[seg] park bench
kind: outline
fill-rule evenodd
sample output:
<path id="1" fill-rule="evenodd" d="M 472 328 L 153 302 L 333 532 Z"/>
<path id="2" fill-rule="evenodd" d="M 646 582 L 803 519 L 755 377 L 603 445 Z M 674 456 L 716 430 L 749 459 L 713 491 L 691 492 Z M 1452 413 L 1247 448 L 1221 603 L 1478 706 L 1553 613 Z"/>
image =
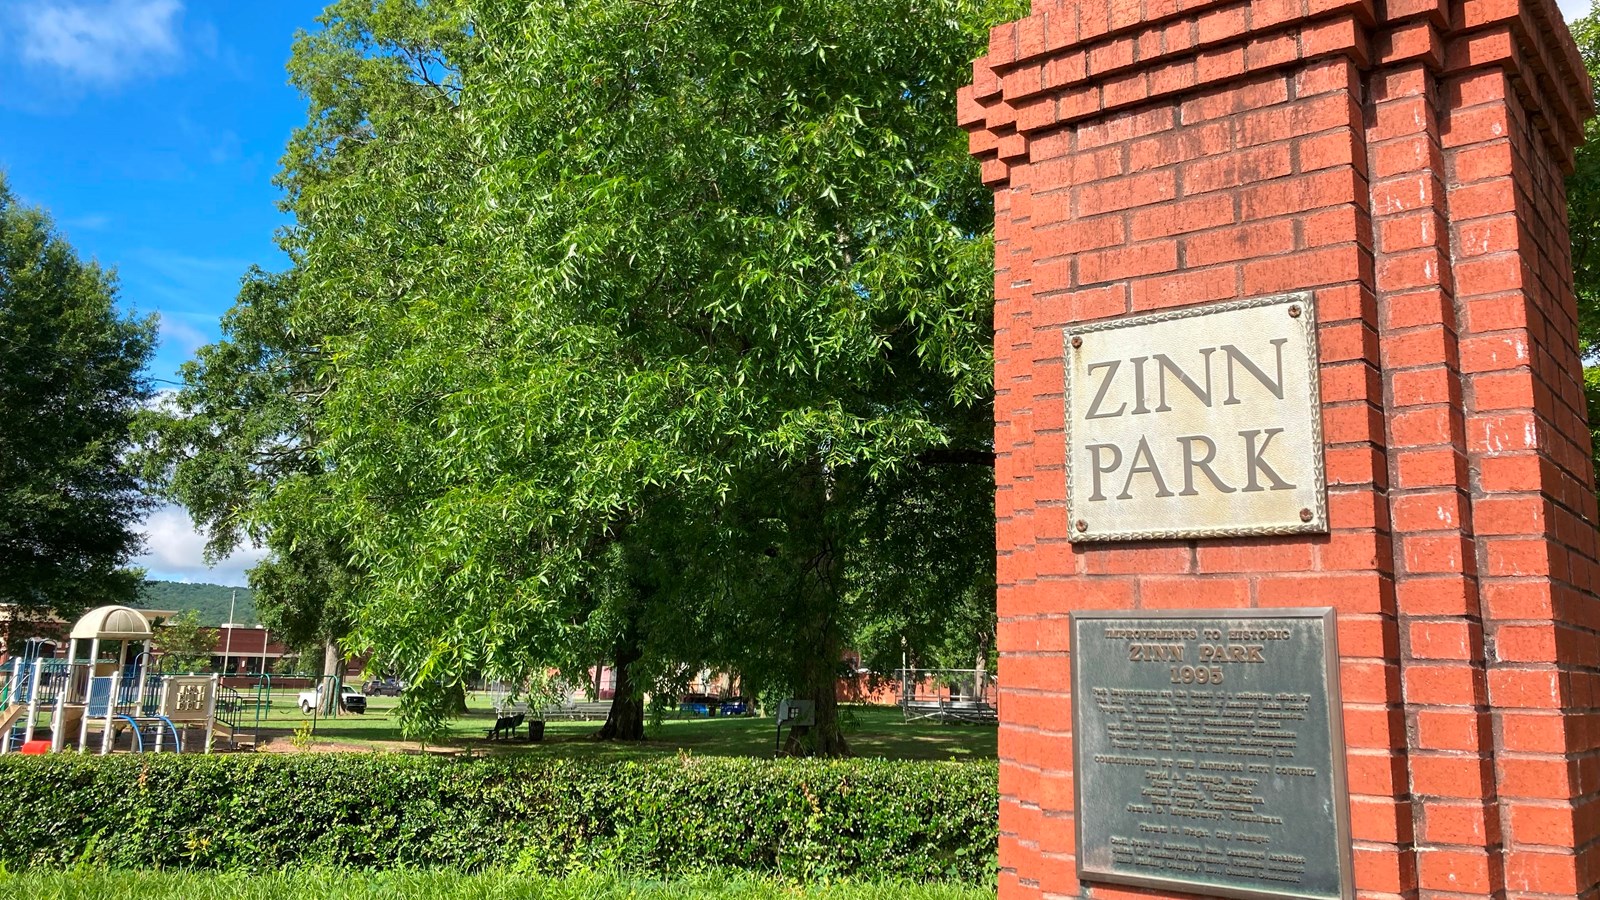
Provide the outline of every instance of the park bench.
<path id="1" fill-rule="evenodd" d="M 611 701 L 583 701 L 553 705 L 540 711 L 539 717 L 547 721 L 560 720 L 582 721 L 587 720 L 605 720 L 610 710 Z"/>
<path id="2" fill-rule="evenodd" d="M 516 735 L 516 729 L 521 726 L 525 718 L 524 714 L 518 713 L 514 715 L 504 715 L 498 716 L 494 726 L 488 730 L 486 738 L 490 740 L 495 740 L 503 737 L 515 739 Z"/>

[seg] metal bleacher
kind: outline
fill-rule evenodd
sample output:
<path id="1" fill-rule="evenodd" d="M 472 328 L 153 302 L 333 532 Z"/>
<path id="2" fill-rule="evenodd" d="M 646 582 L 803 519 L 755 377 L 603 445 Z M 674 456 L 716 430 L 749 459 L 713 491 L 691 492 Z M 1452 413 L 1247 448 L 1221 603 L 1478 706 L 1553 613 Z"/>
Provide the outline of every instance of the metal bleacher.
<path id="1" fill-rule="evenodd" d="M 988 724 L 998 722 L 997 683 L 994 675 L 983 670 L 945 669 L 903 669 L 898 671 L 901 687 L 899 704 L 907 721 L 923 720 Z"/>

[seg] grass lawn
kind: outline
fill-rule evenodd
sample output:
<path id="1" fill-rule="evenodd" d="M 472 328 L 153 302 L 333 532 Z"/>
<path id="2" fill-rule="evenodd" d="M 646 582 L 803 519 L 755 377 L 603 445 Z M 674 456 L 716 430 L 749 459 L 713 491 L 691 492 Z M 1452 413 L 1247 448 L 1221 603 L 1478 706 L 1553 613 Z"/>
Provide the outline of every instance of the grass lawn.
<path id="1" fill-rule="evenodd" d="M 62 873 L 36 872 L 0 876 L 0 900 L 411 900 L 681 900 L 756 900 L 762 898 L 804 900 L 993 900 L 993 889 L 946 885 L 846 884 L 799 886 L 744 877 L 712 877 L 670 882 L 625 880 L 599 876 L 578 876 L 554 879 L 491 872 L 471 875 L 449 872 L 361 872 L 305 871 L 283 874 L 251 875 L 238 873 L 130 872 L 88 870 Z"/>
<path id="2" fill-rule="evenodd" d="M 487 741 L 484 734 L 495 721 L 486 695 L 469 695 L 469 713 L 452 724 L 449 736 L 438 742 L 440 748 L 490 753 L 518 753 L 532 756 L 637 759 L 684 752 L 709 756 L 771 757 L 774 750 L 774 719 L 758 717 L 670 719 L 646 730 L 648 741 L 632 744 L 590 741 L 586 738 L 600 727 L 600 722 L 549 722 L 542 743 Z M 995 759 L 997 727 L 993 726 L 907 722 L 897 707 L 849 706 L 842 708 L 846 738 L 855 756 L 900 759 Z M 318 718 L 312 750 L 415 750 L 418 744 L 402 741 L 395 712 L 397 698 L 372 697 L 365 715 L 342 714 L 332 719 Z M 273 707 L 262 728 L 264 750 L 287 750 L 295 727 L 310 720 L 295 707 L 292 691 L 274 697 Z"/>

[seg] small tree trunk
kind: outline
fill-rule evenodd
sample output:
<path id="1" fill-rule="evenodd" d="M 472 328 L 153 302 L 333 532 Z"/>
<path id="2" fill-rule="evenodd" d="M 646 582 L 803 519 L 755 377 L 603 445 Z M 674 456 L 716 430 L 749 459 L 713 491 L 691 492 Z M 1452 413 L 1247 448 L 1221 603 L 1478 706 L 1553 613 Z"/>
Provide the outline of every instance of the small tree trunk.
<path id="1" fill-rule="evenodd" d="M 337 682 L 342 684 L 342 658 L 336 643 L 330 640 L 324 646 L 322 669 L 324 677 L 331 675 L 338 676 Z M 336 683 L 333 687 L 324 687 L 324 695 L 321 699 L 322 713 L 326 715 L 337 715 L 341 691 Z"/>
<path id="2" fill-rule="evenodd" d="M 643 698 L 632 672 L 634 665 L 643 655 L 635 626 L 629 622 L 617 644 L 615 657 L 616 685 L 614 696 L 605 724 L 593 737 L 598 740 L 641 741 L 645 739 Z"/>

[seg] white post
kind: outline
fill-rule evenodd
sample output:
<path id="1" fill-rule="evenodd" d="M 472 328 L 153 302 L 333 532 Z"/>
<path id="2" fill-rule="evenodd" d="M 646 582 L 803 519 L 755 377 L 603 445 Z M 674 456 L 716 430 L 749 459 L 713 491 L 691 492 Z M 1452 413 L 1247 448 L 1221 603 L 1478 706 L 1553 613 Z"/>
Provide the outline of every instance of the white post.
<path id="1" fill-rule="evenodd" d="M 130 641 L 126 639 L 121 639 L 117 666 L 115 672 L 116 677 L 113 683 L 113 691 L 111 697 L 111 704 L 113 708 L 123 705 L 121 693 L 127 665 L 128 653 L 130 646 Z"/>
<path id="2" fill-rule="evenodd" d="M 22 681 L 23 667 L 21 657 L 13 658 L 11 683 L 8 700 L 10 705 L 16 705 L 26 702 L 21 693 L 23 685 Z M 12 736 L 15 727 L 8 726 L 0 740 L 0 755 L 11 752 Z"/>
<path id="3" fill-rule="evenodd" d="M 84 687 L 83 706 L 83 714 L 80 721 L 80 731 L 78 745 L 78 750 L 83 753 L 87 748 L 90 701 L 92 700 L 93 684 L 98 657 L 100 642 L 99 636 L 91 640 L 90 654 Z"/>
<path id="4" fill-rule="evenodd" d="M 170 680 L 163 678 L 161 685 L 158 707 L 156 711 L 158 716 L 163 715 L 167 707 Z M 158 723 L 156 730 L 155 752 L 159 754 L 162 750 L 165 732 Z M 181 753 L 181 744 L 176 750 Z"/>
<path id="5" fill-rule="evenodd" d="M 64 748 L 64 705 L 67 692 L 64 685 L 57 697 L 52 717 L 52 724 L 51 753 L 58 752 Z M 70 679 L 70 667 L 68 673 Z"/>
<path id="6" fill-rule="evenodd" d="M 113 726 L 116 713 L 116 697 L 120 685 L 121 671 L 111 675 L 110 689 L 104 721 L 100 755 L 107 755 L 111 750 Z"/>
<path id="7" fill-rule="evenodd" d="M 24 737 L 24 744 L 34 739 L 35 728 L 40 694 L 40 683 L 42 676 L 42 668 L 44 660 L 40 657 L 34 660 L 34 669 L 29 694 L 27 718 Z"/>
<path id="8" fill-rule="evenodd" d="M 206 734 L 204 751 L 207 755 L 213 751 L 213 736 L 217 701 L 220 690 L 220 675 L 212 674 L 212 688 L 206 714 Z"/>
<path id="9" fill-rule="evenodd" d="M 66 664 L 65 671 L 65 679 L 58 693 L 58 697 L 67 694 L 70 690 L 76 659 L 76 651 L 78 644 L 78 638 L 72 638 L 69 642 L 69 650 L 65 660 Z"/>
<path id="10" fill-rule="evenodd" d="M 144 711 L 143 703 L 148 679 L 148 674 L 145 670 L 151 658 L 150 649 L 151 638 L 146 638 L 144 644 L 144 649 L 142 653 L 135 657 L 135 676 L 137 680 L 134 701 L 134 714 L 136 718 L 142 715 Z M 144 665 L 139 663 L 140 659 L 145 660 Z"/>

